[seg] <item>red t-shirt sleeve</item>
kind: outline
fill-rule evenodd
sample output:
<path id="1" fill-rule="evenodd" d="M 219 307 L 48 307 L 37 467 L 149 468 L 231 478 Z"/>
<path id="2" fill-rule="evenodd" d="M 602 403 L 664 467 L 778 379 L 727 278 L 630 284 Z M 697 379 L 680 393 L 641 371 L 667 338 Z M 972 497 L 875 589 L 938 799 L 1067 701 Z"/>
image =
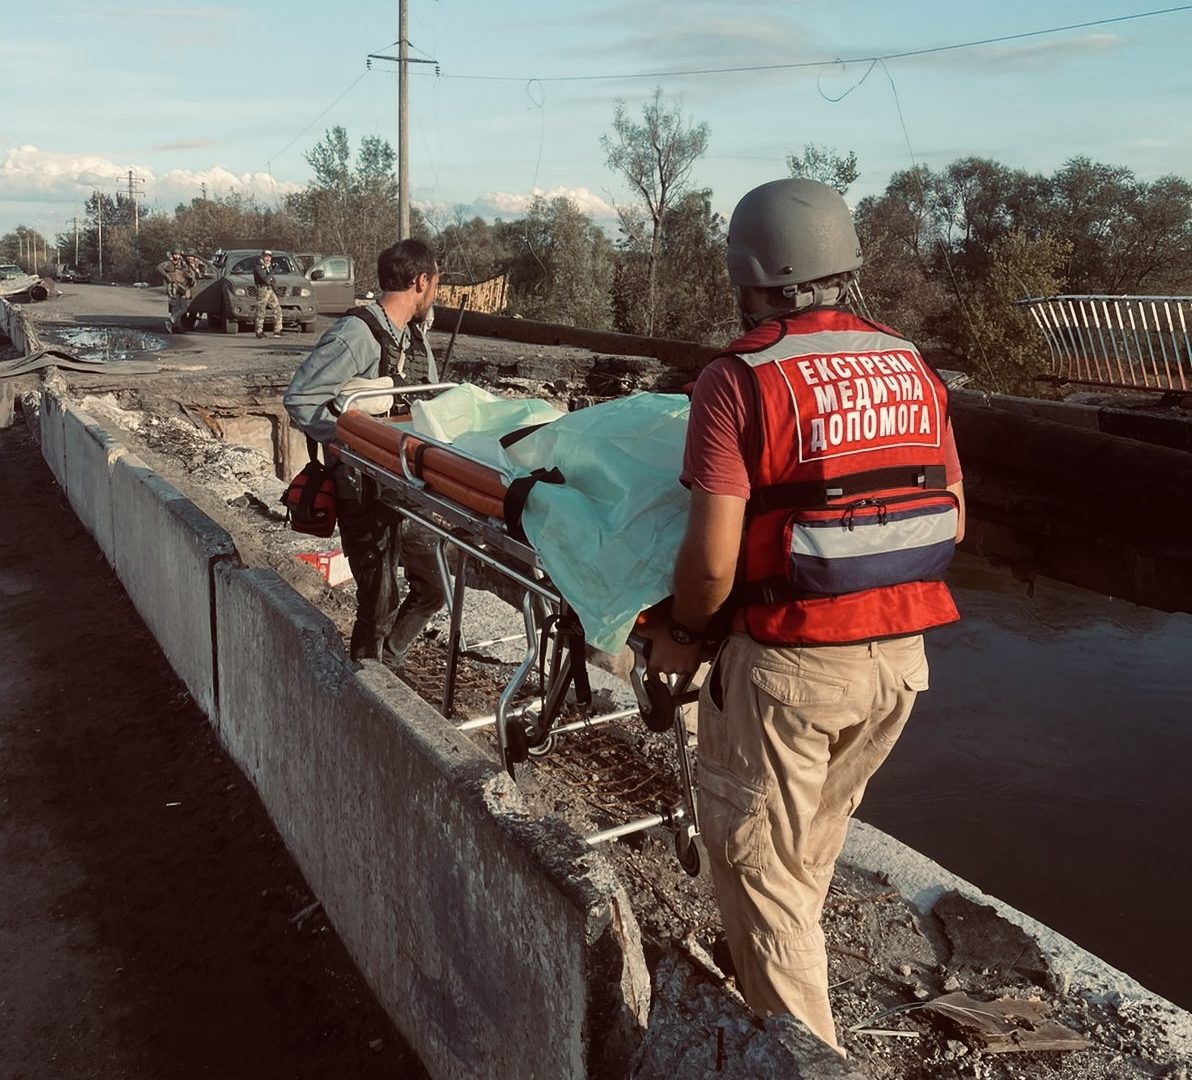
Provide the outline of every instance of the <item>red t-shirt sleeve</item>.
<path id="1" fill-rule="evenodd" d="M 701 372 L 693 390 L 681 482 L 687 486 L 697 484 L 712 494 L 736 496 L 747 500 L 751 491 L 747 461 L 752 460 L 749 434 L 760 434 L 760 419 L 757 415 L 756 398 L 747 382 L 749 374 L 739 360 L 725 356 L 716 359 Z"/>
<path id="2" fill-rule="evenodd" d="M 945 478 L 948 486 L 963 480 L 963 475 L 955 443 L 950 417 L 946 423 L 943 444 L 945 459 Z"/>

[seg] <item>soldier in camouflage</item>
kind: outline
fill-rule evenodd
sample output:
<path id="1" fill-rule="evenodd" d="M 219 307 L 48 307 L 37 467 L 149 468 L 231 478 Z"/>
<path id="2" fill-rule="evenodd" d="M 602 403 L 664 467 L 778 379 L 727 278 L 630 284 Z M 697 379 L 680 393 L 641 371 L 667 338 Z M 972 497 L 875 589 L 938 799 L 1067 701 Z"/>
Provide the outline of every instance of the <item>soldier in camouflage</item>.
<path id="1" fill-rule="evenodd" d="M 167 329 L 170 334 L 183 332 L 187 327 L 185 317 L 196 279 L 194 271 L 184 262 L 180 251 L 172 250 L 157 268 L 165 280 L 168 303 Z"/>
<path id="2" fill-rule="evenodd" d="M 272 254 L 270 250 L 263 250 L 253 272 L 257 295 L 255 322 L 256 338 L 264 338 L 264 322 L 267 309 L 273 312 L 273 337 L 282 337 L 282 309 L 275 291 L 275 279 L 272 267 Z"/>

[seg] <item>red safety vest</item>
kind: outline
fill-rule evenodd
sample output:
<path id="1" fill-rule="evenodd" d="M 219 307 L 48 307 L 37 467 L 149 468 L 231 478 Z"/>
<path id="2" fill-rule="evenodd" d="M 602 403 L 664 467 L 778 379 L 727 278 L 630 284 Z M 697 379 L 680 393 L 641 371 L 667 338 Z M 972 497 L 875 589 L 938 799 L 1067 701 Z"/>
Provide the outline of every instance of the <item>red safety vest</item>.
<path id="1" fill-rule="evenodd" d="M 742 609 L 747 630 L 759 642 L 778 645 L 846 644 L 911 634 L 959 619 L 942 574 L 954 551 L 958 501 L 946 490 L 944 441 L 947 421 L 947 391 L 911 343 L 840 308 L 823 308 L 763 323 L 728 348 L 750 368 L 758 391 L 763 431 L 761 455 L 753 468 L 742 555 L 732 602 Z"/>

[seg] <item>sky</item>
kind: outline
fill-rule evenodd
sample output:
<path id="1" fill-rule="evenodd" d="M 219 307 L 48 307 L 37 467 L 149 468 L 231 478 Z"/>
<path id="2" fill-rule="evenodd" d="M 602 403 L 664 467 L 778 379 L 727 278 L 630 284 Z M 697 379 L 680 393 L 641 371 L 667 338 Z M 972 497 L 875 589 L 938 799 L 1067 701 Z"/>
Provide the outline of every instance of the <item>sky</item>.
<path id="1" fill-rule="evenodd" d="M 1192 173 L 1192 6 L 1135 0 L 564 0 L 408 0 L 410 57 L 435 63 L 411 65 L 409 163 L 412 202 L 443 224 L 455 214 L 517 218 L 535 193 L 567 196 L 605 227 L 631 197 L 600 146 L 620 101 L 634 118 L 657 86 L 689 122 L 708 124 L 708 150 L 691 171 L 692 185 L 713 190 L 713 207 L 727 217 L 740 196 L 756 185 L 787 174 L 786 157 L 810 144 L 857 156 L 860 176 L 847 195 L 850 201 L 882 192 L 894 173 L 921 164 L 936 170 L 969 155 L 1048 175 L 1076 155 L 1130 169 L 1140 181 Z M 285 4 L 56 0 L 0 0 L 0 237 L 22 224 L 49 236 L 70 232 L 91 191 L 128 192 L 130 172 L 143 207 L 164 213 L 195 196 L 240 192 L 273 206 L 312 178 L 304 156 L 335 124 L 346 128 L 354 152 L 365 135 L 398 144 L 396 63 L 367 55 L 397 55 L 398 0 L 292 0 Z"/>

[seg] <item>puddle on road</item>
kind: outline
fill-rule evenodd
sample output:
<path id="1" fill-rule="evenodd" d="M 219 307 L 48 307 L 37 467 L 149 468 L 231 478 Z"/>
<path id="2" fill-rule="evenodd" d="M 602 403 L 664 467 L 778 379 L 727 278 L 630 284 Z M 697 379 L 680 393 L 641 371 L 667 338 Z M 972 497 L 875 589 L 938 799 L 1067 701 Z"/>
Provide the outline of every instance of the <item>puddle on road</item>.
<path id="1" fill-rule="evenodd" d="M 170 341 L 167 336 L 130 328 L 118 327 L 86 327 L 82 328 L 56 328 L 44 332 L 43 337 L 52 338 L 81 360 L 109 362 L 132 359 L 142 354 L 160 351 L 166 348 Z"/>

